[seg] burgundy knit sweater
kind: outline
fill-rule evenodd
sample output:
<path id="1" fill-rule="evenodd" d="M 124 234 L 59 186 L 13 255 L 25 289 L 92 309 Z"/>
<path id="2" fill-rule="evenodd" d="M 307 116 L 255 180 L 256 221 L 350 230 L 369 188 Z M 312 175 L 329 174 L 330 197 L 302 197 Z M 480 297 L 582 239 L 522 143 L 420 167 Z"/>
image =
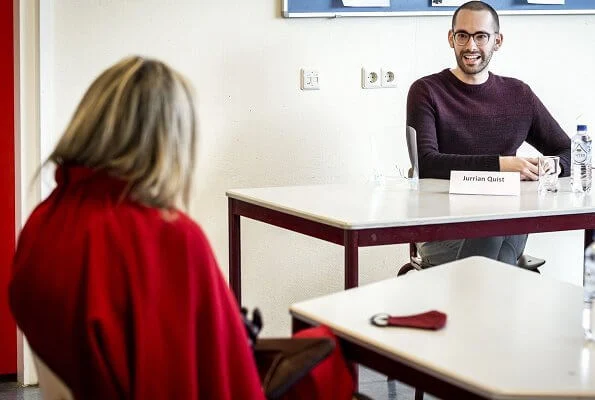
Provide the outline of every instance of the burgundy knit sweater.
<path id="1" fill-rule="evenodd" d="M 563 176 L 568 176 L 570 171 L 570 139 L 528 86 L 520 80 L 491 74 L 485 83 L 477 85 L 463 83 L 450 70 L 446 69 L 438 73 L 424 77 L 414 82 L 409 91 L 407 102 L 407 124 L 416 129 L 420 174 L 420 178 L 436 178 L 449 179 L 451 170 L 499 171 L 499 156 L 513 156 L 525 140 L 544 155 L 559 155 Z"/>

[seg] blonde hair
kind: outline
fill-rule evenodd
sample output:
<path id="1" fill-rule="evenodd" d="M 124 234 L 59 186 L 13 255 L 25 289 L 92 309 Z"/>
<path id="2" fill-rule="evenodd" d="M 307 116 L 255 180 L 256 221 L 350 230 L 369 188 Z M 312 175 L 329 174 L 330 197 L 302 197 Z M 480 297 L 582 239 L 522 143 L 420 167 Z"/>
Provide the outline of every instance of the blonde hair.
<path id="1" fill-rule="evenodd" d="M 48 160 L 58 165 L 73 164 L 106 171 L 111 175 L 128 182 L 127 193 L 134 200 L 152 207 L 171 208 L 181 205 L 187 206 L 195 160 L 196 124 L 193 100 L 188 83 L 180 74 L 162 62 L 134 56 L 126 58 L 104 71 L 89 87 L 78 106 L 72 119 Z"/>

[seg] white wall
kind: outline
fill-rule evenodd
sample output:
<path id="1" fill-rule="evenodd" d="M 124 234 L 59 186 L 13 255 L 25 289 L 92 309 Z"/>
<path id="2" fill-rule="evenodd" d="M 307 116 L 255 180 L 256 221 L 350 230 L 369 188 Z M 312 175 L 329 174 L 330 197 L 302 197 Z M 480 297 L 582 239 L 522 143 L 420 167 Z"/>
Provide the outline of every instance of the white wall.
<path id="1" fill-rule="evenodd" d="M 385 175 L 395 175 L 394 165 L 408 166 L 404 134 L 406 92 L 415 79 L 453 65 L 454 59 L 446 39 L 451 17 L 407 17 L 320 19 L 281 19 L 280 1 L 200 0 L 179 1 L 153 0 L 59 0 L 48 6 L 47 34 L 41 46 L 43 110 L 49 116 L 42 126 L 42 138 L 51 138 L 41 150 L 44 154 L 63 130 L 85 88 L 101 70 L 126 55 L 136 53 L 161 58 L 188 76 L 197 89 L 201 132 L 200 159 L 191 214 L 201 222 L 211 240 L 223 271 L 227 276 L 227 202 L 224 193 L 227 188 L 341 182 L 369 179 L 377 166 Z M 595 110 L 595 79 L 592 72 L 595 64 L 595 16 L 524 16 L 502 16 L 503 48 L 493 59 L 492 71 L 521 78 L 531 85 L 568 133 L 573 132 L 577 113 Z M 248 220 L 242 224 L 244 303 L 263 309 L 267 336 L 289 334 L 288 305 L 298 300 L 343 289 L 343 248 Z M 546 273 L 579 284 L 581 273 L 581 232 L 533 235 L 527 247 L 532 254 L 548 259 Z M 395 275 L 397 268 L 407 260 L 406 245 L 362 249 L 360 253 L 360 282 L 364 283 Z M 360 68 L 364 66 L 395 66 L 399 85 L 396 89 L 360 90 Z M 320 70 L 322 90 L 306 92 L 299 91 L 299 70 L 304 67 Z"/>

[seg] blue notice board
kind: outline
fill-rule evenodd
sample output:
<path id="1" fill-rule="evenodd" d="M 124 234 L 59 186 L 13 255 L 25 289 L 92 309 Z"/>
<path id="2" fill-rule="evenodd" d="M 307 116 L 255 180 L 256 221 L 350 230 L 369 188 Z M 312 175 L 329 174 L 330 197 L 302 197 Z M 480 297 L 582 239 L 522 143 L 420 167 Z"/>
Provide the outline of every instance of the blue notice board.
<path id="1" fill-rule="evenodd" d="M 281 0 L 283 16 L 288 18 L 301 17 L 325 17 L 329 18 L 351 16 L 395 16 L 418 15 L 451 15 L 457 7 L 432 6 L 432 2 L 437 2 L 441 0 L 390 0 L 390 7 L 344 7 L 341 0 Z M 565 5 L 537 4 L 530 4 L 525 0 L 485 0 L 501 14 L 595 14 L 595 0 L 565 0 Z"/>

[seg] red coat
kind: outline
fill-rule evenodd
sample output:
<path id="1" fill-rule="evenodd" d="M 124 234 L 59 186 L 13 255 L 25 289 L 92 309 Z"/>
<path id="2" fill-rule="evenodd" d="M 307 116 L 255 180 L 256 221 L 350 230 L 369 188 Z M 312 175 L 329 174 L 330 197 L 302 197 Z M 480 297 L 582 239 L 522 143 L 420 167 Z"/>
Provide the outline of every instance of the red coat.
<path id="1" fill-rule="evenodd" d="M 18 324 L 27 337 L 33 350 L 69 387 L 76 399 L 260 399 L 264 397 L 236 303 L 226 285 L 205 235 L 191 219 L 181 212 L 167 215 L 160 211 L 121 198 L 124 183 L 99 172 L 80 167 L 63 167 L 56 172 L 57 189 L 31 215 L 20 236 L 14 262 L 14 275 L 10 287 L 10 306 Z"/>

